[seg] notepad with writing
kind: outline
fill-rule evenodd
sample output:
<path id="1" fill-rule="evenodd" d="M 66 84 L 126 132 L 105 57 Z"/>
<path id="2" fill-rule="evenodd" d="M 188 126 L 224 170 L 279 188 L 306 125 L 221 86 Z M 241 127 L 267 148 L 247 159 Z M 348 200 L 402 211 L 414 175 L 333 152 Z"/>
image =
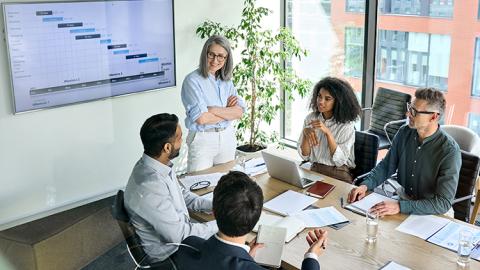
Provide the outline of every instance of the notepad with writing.
<path id="1" fill-rule="evenodd" d="M 307 191 L 306 193 L 311 196 L 320 198 L 322 199 L 326 197 L 335 187 L 336 186 L 320 181 L 318 181 L 310 187 Z"/>

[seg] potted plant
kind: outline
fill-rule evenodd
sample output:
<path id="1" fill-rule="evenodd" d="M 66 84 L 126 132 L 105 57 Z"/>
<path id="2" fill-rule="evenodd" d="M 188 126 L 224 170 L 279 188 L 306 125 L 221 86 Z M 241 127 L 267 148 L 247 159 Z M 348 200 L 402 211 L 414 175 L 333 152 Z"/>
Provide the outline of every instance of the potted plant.
<path id="1" fill-rule="evenodd" d="M 233 72 L 233 82 L 240 96 L 244 98 L 248 109 L 238 123 L 236 136 L 239 142 L 245 144 L 236 148 L 247 153 L 264 149 L 267 144 L 277 140 L 277 133 L 261 130 L 262 125 L 269 125 L 283 107 L 285 98 L 292 99 L 292 93 L 297 93 L 303 96 L 311 89 L 310 81 L 299 78 L 288 64 L 292 59 L 299 59 L 307 55 L 307 51 L 301 48 L 298 42 L 289 29 L 282 27 L 276 32 L 262 28 L 262 19 L 272 12 L 269 9 L 255 6 L 255 0 L 244 0 L 244 4 L 240 24 L 234 27 L 225 26 L 215 22 L 207 21 L 201 24 L 196 30 L 197 35 L 204 39 L 214 34 L 220 34 L 230 40 L 233 49 L 241 48 L 241 59 L 235 66 Z M 282 97 L 279 89 L 283 89 L 285 93 Z"/>

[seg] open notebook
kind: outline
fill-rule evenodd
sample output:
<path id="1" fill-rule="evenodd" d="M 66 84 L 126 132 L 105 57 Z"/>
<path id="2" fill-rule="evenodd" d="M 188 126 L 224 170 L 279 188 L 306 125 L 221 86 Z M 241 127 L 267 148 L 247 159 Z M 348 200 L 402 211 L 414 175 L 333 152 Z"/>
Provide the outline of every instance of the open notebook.
<path id="1" fill-rule="evenodd" d="M 363 215 L 365 215 L 370 208 L 376 204 L 383 201 L 397 201 L 395 200 L 390 198 L 376 193 L 371 193 L 362 199 L 353 203 L 347 205 L 346 204 L 344 208 L 352 211 L 353 212 Z"/>
<path id="2" fill-rule="evenodd" d="M 292 240 L 295 236 L 306 228 L 317 228 L 345 222 L 348 222 L 348 219 L 336 209 L 332 206 L 328 207 L 316 209 L 306 210 L 292 216 L 283 217 L 263 212 L 253 231 L 256 233 L 260 225 L 268 225 L 286 228 L 287 230 L 285 241 L 288 242 Z"/>

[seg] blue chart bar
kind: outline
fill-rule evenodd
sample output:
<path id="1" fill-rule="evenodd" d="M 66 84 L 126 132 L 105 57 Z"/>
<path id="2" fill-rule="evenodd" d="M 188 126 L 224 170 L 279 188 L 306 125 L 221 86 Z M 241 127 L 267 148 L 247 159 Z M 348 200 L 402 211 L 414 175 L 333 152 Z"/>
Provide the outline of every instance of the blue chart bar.
<path id="1" fill-rule="evenodd" d="M 129 52 L 129 50 L 116 50 L 118 51 L 113 51 L 114 56 L 115 55 L 122 54 L 128 54 Z"/>
<path id="2" fill-rule="evenodd" d="M 48 17 L 46 18 L 42 18 L 42 21 L 45 22 L 59 21 L 63 21 L 63 17 Z"/>
<path id="3" fill-rule="evenodd" d="M 160 61 L 159 60 L 159 58 L 150 58 L 146 59 L 143 59 L 139 60 L 139 63 L 156 62 Z"/>
<path id="4" fill-rule="evenodd" d="M 70 30 L 70 33 L 82 33 L 91 32 L 95 32 L 95 28 L 86 28 L 82 29 L 74 29 Z"/>
<path id="5" fill-rule="evenodd" d="M 107 39 L 103 40 L 100 40 L 100 44 L 110 44 L 111 43 L 111 39 Z"/>

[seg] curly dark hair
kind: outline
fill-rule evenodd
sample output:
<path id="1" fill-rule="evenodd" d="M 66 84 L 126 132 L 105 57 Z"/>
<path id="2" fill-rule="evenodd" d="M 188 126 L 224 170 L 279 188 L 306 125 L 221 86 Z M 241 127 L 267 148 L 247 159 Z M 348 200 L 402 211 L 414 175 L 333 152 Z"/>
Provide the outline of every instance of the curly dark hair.
<path id="1" fill-rule="evenodd" d="M 352 87 L 347 81 L 338 78 L 332 77 L 325 77 L 316 84 L 312 92 L 310 107 L 318 116 L 319 112 L 317 106 L 317 98 L 322 88 L 329 92 L 335 100 L 334 101 L 333 114 L 333 118 L 336 122 L 340 123 L 344 123 L 357 120 L 360 114 L 361 110 L 359 103 Z"/>

